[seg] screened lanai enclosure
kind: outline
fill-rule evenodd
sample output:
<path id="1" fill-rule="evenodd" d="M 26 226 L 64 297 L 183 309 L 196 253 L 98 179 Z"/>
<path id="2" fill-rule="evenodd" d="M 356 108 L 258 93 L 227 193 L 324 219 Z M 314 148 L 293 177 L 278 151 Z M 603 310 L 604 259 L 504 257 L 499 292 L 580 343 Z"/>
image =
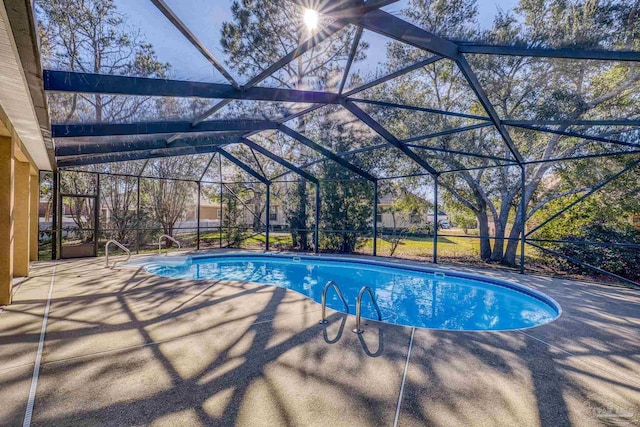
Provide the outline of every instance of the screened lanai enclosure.
<path id="1" fill-rule="evenodd" d="M 169 0 L 129 1 L 88 0 L 85 10 L 69 10 L 70 1 L 36 1 L 57 170 L 41 173 L 40 259 L 54 259 L 101 255 L 109 238 L 139 252 L 157 250 L 160 235 L 171 235 L 186 249 L 235 248 L 364 254 L 449 263 L 488 263 L 541 274 L 575 274 L 639 285 L 640 249 L 640 5 L 630 1 L 505 2 L 502 9 L 472 1 L 367 0 L 316 1 L 256 0 L 203 2 Z"/>

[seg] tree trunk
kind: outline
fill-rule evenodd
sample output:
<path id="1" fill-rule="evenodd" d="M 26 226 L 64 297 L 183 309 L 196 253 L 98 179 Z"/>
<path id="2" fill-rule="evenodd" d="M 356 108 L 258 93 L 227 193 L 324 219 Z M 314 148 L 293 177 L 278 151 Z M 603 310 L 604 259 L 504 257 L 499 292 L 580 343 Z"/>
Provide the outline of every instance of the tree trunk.
<path id="1" fill-rule="evenodd" d="M 296 185 L 297 200 L 298 206 L 295 207 L 294 220 L 292 226 L 292 240 L 295 246 L 297 244 L 301 250 L 305 251 L 309 249 L 308 234 L 306 230 L 306 224 L 307 214 L 306 210 L 307 190 L 305 180 L 299 179 Z"/>
<path id="2" fill-rule="evenodd" d="M 491 246 L 490 239 L 487 237 L 489 234 L 488 217 L 485 208 L 476 212 L 476 215 L 478 222 L 480 236 L 480 255 L 481 259 L 485 260 L 489 260 L 491 256 Z"/>
<path id="3" fill-rule="evenodd" d="M 490 261 L 497 262 L 501 262 L 503 257 L 504 242 L 504 238 L 505 230 L 502 224 L 498 221 L 494 221 L 495 231 L 495 237 L 492 252 L 490 257 Z"/>
<path id="4" fill-rule="evenodd" d="M 253 217 L 252 226 L 254 232 L 260 232 L 263 226 L 262 219 L 262 215 L 265 211 L 266 207 L 266 204 L 261 204 L 257 201 L 253 206 L 254 213 Z M 267 215 L 271 214 L 268 211 L 266 214 Z"/>
<path id="5" fill-rule="evenodd" d="M 491 257 L 491 261 L 499 262 L 503 262 L 504 240 L 508 219 L 510 201 L 506 202 L 504 198 L 500 208 L 500 213 L 497 221 L 494 220 L 495 230 L 495 236 L 493 249 Z"/>
<path id="6" fill-rule="evenodd" d="M 520 208 L 518 208 L 515 221 L 509 235 L 510 239 L 507 244 L 507 247 L 503 257 L 502 263 L 508 265 L 514 266 L 517 263 L 515 262 L 519 240 L 521 236 L 521 229 L 522 225 L 521 216 L 521 212 Z"/>
<path id="7" fill-rule="evenodd" d="M 515 263 L 519 241 L 521 237 L 522 225 L 522 217 L 523 213 L 521 209 L 522 205 L 518 203 L 514 223 L 509 235 L 510 239 L 505 252 L 502 263 L 513 266 Z M 526 189 L 521 197 L 525 197 L 525 212 L 537 187 L 540 181 L 537 177 L 535 179 L 528 183 Z M 540 177 L 545 169 L 541 169 L 537 171 Z"/>

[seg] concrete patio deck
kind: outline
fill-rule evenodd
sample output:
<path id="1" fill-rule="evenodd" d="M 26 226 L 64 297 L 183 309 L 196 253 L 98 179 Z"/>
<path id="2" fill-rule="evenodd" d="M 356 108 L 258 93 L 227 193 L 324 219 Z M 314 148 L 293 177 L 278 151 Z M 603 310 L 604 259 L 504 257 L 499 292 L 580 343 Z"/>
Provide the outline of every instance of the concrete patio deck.
<path id="1" fill-rule="evenodd" d="M 432 426 L 482 425 L 487 426 L 640 425 L 640 292 L 632 289 L 483 270 L 463 269 L 522 283 L 559 301 L 564 314 L 552 323 L 528 330 L 508 332 L 451 332 L 420 329 L 367 321 L 362 337 L 351 332 L 355 318 L 331 311 L 329 325 L 319 325 L 320 306 L 302 295 L 279 288 L 259 284 L 167 279 L 151 275 L 139 268 L 106 269 L 102 258 L 70 261 L 34 263 L 32 276 L 20 284 L 13 305 L 5 307 L 0 317 L 0 425 L 23 425 L 46 303 L 53 278 L 53 290 L 35 402 L 32 425 L 89 425 L 388 426 Z"/>

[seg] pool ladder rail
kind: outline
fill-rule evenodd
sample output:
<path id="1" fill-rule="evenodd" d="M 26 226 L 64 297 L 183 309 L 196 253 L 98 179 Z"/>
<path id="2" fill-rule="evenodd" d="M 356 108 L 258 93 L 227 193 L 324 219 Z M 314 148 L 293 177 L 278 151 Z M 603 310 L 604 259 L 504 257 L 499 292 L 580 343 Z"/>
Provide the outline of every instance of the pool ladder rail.
<path id="1" fill-rule="evenodd" d="M 377 303 L 375 297 L 371 288 L 367 286 L 363 286 L 359 292 L 357 299 L 356 306 L 356 327 L 352 331 L 357 334 L 361 334 L 365 331 L 361 327 L 361 311 L 362 299 L 365 293 L 368 293 L 375 308 L 378 316 L 378 320 L 381 321 L 382 319 L 381 312 Z"/>
<path id="2" fill-rule="evenodd" d="M 324 324 L 328 323 L 328 320 L 326 318 L 326 295 L 329 289 L 333 287 L 335 290 L 338 296 L 344 304 L 346 310 L 346 314 L 349 314 L 349 308 L 348 304 L 341 291 L 339 287 L 336 282 L 332 281 L 328 281 L 323 290 L 322 295 L 322 318 L 319 323 Z"/>
<path id="3" fill-rule="evenodd" d="M 354 333 L 361 334 L 365 331 L 361 327 L 361 311 L 362 299 L 366 292 L 368 293 L 376 310 L 379 322 L 382 318 L 381 312 L 377 303 L 373 292 L 369 286 L 363 286 L 359 292 L 356 303 L 356 328 L 352 330 Z M 340 289 L 336 282 L 330 280 L 325 286 L 322 293 L 322 318 L 319 323 L 324 324 L 328 323 L 326 316 L 326 294 L 330 288 L 334 288 L 338 296 L 344 304 L 346 310 L 346 314 L 349 314 L 349 306 Z"/>
<path id="4" fill-rule="evenodd" d="M 131 254 L 130 250 L 124 246 L 124 245 L 119 242 L 115 240 L 109 240 L 105 245 L 105 251 L 106 265 L 105 265 L 108 269 L 109 265 L 109 247 L 110 243 L 115 245 L 121 249 L 127 254 L 127 258 L 123 261 L 115 261 L 112 266 L 112 268 L 116 266 L 119 263 L 123 263 L 129 261 Z"/>
<path id="5" fill-rule="evenodd" d="M 173 237 L 166 234 L 164 234 L 159 237 L 158 242 L 158 250 L 159 256 L 162 252 L 162 240 L 165 239 L 169 240 L 177 244 L 178 248 L 176 249 L 181 249 L 181 245 L 179 241 L 174 238 Z M 167 256 L 169 252 L 169 248 L 168 247 L 166 253 L 165 251 L 165 256 Z"/>

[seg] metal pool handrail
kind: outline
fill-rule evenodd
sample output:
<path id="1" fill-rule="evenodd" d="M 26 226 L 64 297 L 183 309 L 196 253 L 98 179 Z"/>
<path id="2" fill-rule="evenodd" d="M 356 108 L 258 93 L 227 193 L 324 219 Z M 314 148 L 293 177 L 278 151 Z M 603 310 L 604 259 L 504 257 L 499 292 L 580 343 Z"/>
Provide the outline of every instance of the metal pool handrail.
<path id="1" fill-rule="evenodd" d="M 333 281 L 328 281 L 323 290 L 322 295 L 322 320 L 318 323 L 325 324 L 329 322 L 326 318 L 326 296 L 328 289 L 332 287 L 335 289 L 338 296 L 342 301 L 345 307 L 347 315 L 349 313 L 349 308 L 347 302 L 337 284 Z"/>
<path id="2" fill-rule="evenodd" d="M 122 262 L 126 262 L 130 259 L 131 255 L 131 254 L 128 248 L 127 248 L 119 242 L 115 240 L 110 240 L 105 244 L 105 248 L 106 266 L 108 269 L 109 265 L 109 247 L 110 243 L 115 245 L 127 253 L 127 258 L 123 261 L 116 261 L 114 262 L 112 267 L 115 267 L 117 263 Z"/>
<path id="3" fill-rule="evenodd" d="M 181 247 L 180 242 L 175 239 L 172 237 L 166 234 L 164 234 L 160 236 L 158 242 L 159 249 L 159 254 L 161 254 L 161 247 L 162 239 L 164 238 L 170 240 L 174 242 L 178 245 L 178 249 L 182 248 Z M 169 250 L 167 247 L 167 253 L 166 251 L 165 255 L 168 255 Z"/>
<path id="4" fill-rule="evenodd" d="M 362 298 L 367 291 L 371 299 L 377 312 L 379 322 L 382 319 L 381 312 L 377 303 L 375 297 L 371 288 L 367 286 L 363 286 L 359 292 L 356 303 L 356 328 L 352 330 L 354 333 L 361 334 L 365 331 L 360 327 L 361 323 L 361 308 Z"/>

